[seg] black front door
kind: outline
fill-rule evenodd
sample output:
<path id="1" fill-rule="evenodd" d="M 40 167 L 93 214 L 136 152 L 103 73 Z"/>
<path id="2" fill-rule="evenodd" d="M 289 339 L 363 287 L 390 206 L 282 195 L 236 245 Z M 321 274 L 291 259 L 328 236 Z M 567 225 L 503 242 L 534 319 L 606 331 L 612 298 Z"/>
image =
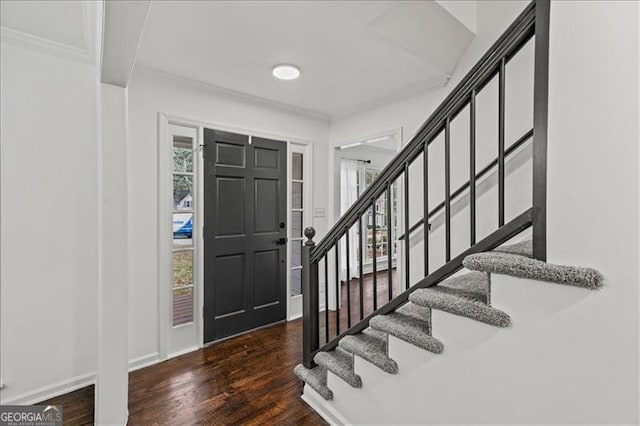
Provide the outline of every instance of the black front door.
<path id="1" fill-rule="evenodd" d="M 205 343 L 286 319 L 286 142 L 253 137 L 249 144 L 249 136 L 204 129 L 205 154 L 204 161 L 204 338 Z"/>

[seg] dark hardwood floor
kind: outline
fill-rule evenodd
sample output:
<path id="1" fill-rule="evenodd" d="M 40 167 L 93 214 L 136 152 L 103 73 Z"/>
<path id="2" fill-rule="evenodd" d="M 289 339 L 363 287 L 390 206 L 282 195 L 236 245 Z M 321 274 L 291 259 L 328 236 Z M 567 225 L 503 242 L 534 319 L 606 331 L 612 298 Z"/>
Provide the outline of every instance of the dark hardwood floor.
<path id="1" fill-rule="evenodd" d="M 324 425 L 325 421 L 301 400 L 302 383 L 293 373 L 293 367 L 302 360 L 302 320 L 297 320 L 251 332 L 131 373 L 129 377 L 129 425 L 169 425 L 173 426 L 204 425 L 289 425 Z M 64 425 L 92 425 L 94 415 L 94 387 L 90 386 L 41 403 L 64 406 Z M 373 278 L 371 274 L 363 276 L 364 315 L 373 312 Z M 359 279 L 350 282 L 352 326 L 360 319 L 359 297 Z M 377 289 L 379 308 L 388 301 L 387 272 L 378 272 Z M 347 286 L 344 282 L 341 286 L 343 305 L 339 311 L 341 332 L 347 329 Z M 330 340 L 336 335 L 335 311 L 329 311 Z M 320 316 L 320 341 L 324 344 L 324 311 Z M 394 283 L 397 279 L 395 268 L 392 275 Z"/>
<path id="2" fill-rule="evenodd" d="M 245 425 L 324 425 L 325 421 L 301 400 L 302 382 L 293 374 L 293 367 L 302 359 L 302 320 L 297 320 L 255 331 L 131 373 L 129 377 L 129 425 Z M 43 402 L 43 404 L 63 405 L 65 425 L 93 425 L 93 402 L 94 390 L 92 386 Z"/>
<path id="3" fill-rule="evenodd" d="M 348 324 L 347 319 L 349 316 L 347 304 L 347 291 L 350 290 L 351 308 L 350 317 L 352 326 L 360 321 L 360 286 L 359 279 L 355 278 L 350 281 L 349 285 L 345 282 L 341 282 L 341 295 L 342 305 L 338 313 L 339 317 L 339 333 L 336 332 L 336 310 L 329 310 L 329 340 L 331 340 L 341 333 L 348 329 Z M 363 275 L 363 318 L 370 314 L 374 311 L 373 296 L 374 291 L 373 280 L 373 274 Z M 380 308 L 389 301 L 388 287 L 388 274 L 386 270 L 377 273 L 376 294 L 377 292 L 377 307 Z M 320 312 L 319 319 L 319 327 L 320 345 L 326 343 L 326 330 L 325 312 Z M 398 296 L 395 290 L 397 283 L 397 271 L 395 267 L 392 270 L 392 289 L 394 289 L 393 296 Z M 335 282 L 330 284 L 335 286 Z"/>

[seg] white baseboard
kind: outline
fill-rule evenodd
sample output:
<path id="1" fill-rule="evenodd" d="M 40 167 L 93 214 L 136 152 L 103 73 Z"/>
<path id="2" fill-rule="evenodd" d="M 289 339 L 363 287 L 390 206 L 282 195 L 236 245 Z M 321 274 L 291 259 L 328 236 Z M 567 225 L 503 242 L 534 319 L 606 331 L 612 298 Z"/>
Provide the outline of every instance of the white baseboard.
<path id="1" fill-rule="evenodd" d="M 325 399 L 309 386 L 305 384 L 301 398 L 304 401 L 327 422 L 332 425 L 348 425 L 351 423 L 340 414 L 340 413 L 330 406 Z"/>
<path id="2" fill-rule="evenodd" d="M 77 390 L 95 383 L 96 373 L 88 373 L 83 375 L 78 376 L 49 385 L 8 398 L 0 400 L 0 404 L 5 405 L 30 405 L 61 395 Z"/>
<path id="3" fill-rule="evenodd" d="M 5 405 L 32 405 L 82 388 L 90 385 L 94 385 L 96 381 L 96 373 L 92 372 L 74 377 L 30 391 L 5 399 L 0 400 L 0 404 Z M 129 361 L 128 371 L 130 372 L 159 363 L 159 353 L 155 352 Z"/>
<path id="4" fill-rule="evenodd" d="M 156 364 L 160 361 L 160 357 L 158 352 L 139 357 L 129 361 L 129 372 L 135 371 L 152 365 Z"/>
<path id="5" fill-rule="evenodd" d="M 168 355 L 167 359 L 171 359 L 197 350 L 201 348 L 197 346 L 193 346 L 193 347 L 170 353 Z"/>

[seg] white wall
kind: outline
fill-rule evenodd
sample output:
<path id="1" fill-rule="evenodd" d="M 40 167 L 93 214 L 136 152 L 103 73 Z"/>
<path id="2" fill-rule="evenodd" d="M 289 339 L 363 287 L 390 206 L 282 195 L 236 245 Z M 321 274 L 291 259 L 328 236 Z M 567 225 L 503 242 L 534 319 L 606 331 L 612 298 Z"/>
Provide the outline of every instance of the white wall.
<path id="1" fill-rule="evenodd" d="M 157 270 L 157 133 L 158 113 L 182 117 L 205 123 L 310 141 L 314 142 L 314 163 L 318 165 L 327 164 L 328 123 L 322 120 L 280 110 L 274 107 L 263 106 L 221 93 L 201 84 L 175 78 L 147 69 L 135 69 L 129 92 L 130 132 L 129 157 L 130 248 L 132 255 L 130 262 L 130 360 L 152 355 L 158 351 L 157 306 L 158 289 Z M 325 167 L 315 166 L 314 171 L 314 207 L 326 207 L 327 198 L 326 171 Z M 326 218 L 315 218 L 313 223 L 319 239 L 326 231 Z"/>
<path id="2" fill-rule="evenodd" d="M 330 142 L 332 146 L 339 146 L 364 137 L 402 127 L 402 141 L 404 146 L 439 104 L 526 6 L 528 2 L 483 1 L 477 3 L 475 10 L 476 35 L 460 61 L 449 83 L 444 88 L 376 109 L 332 121 L 330 129 Z M 505 146 L 508 146 L 533 127 L 533 43 L 529 42 L 517 56 L 507 64 L 506 89 Z M 498 87 L 496 78 L 477 95 L 476 142 L 476 172 L 497 157 L 498 123 Z M 523 151 L 509 160 L 506 182 L 506 217 L 507 221 L 531 206 L 531 151 L 526 146 Z M 452 192 L 468 180 L 469 148 L 469 113 L 467 108 L 451 123 L 451 188 Z M 477 242 L 497 228 L 497 181 L 494 176 L 477 186 L 477 216 L 490 219 L 477 222 Z M 440 136 L 430 147 L 429 178 L 429 203 L 432 208 L 444 200 L 444 137 Z M 469 243 L 469 219 L 468 196 L 453 205 L 452 228 L 452 256 L 467 248 Z M 411 226 L 422 217 L 422 156 L 410 168 L 410 190 L 409 221 Z M 433 220 L 430 241 L 430 271 L 444 264 L 444 219 L 440 217 Z M 422 232 L 418 231 L 411 243 L 411 283 L 424 277 Z M 404 220 L 400 217 L 399 233 L 403 233 Z M 335 196 L 331 193 L 329 202 L 334 202 Z"/>
<path id="3" fill-rule="evenodd" d="M 5 386 L 0 392 L 1 402 L 35 402 L 57 390 L 92 380 L 96 365 L 98 236 L 97 153 L 97 66 L 83 63 L 2 43 L 1 51 L 1 165 L 2 175 L 1 284 L 2 342 L 0 355 L 2 380 Z"/>
<path id="4" fill-rule="evenodd" d="M 638 423 L 638 379 L 640 362 L 638 355 L 638 288 L 640 280 L 638 269 L 640 258 L 638 231 L 639 209 L 639 97 L 639 3 L 633 2 L 553 2 L 551 13 L 549 136 L 548 149 L 548 258 L 552 262 L 593 266 L 603 272 L 606 278 L 606 286 L 598 295 L 598 302 L 591 314 L 601 318 L 598 328 L 591 330 L 592 338 L 600 342 L 588 356 L 600 367 L 590 373 L 593 383 L 606 388 L 625 403 L 618 413 L 609 413 L 616 423 Z M 600 419 L 593 418 L 591 422 L 600 423 Z"/>

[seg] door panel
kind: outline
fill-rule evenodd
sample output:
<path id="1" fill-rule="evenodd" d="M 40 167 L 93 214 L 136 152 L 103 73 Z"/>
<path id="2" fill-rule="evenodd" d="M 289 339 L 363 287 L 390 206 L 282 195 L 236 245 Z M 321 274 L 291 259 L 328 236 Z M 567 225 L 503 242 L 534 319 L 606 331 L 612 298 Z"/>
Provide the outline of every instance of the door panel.
<path id="1" fill-rule="evenodd" d="M 272 179 L 255 179 L 255 211 L 260 213 L 255 215 L 255 233 L 266 233 L 277 234 L 279 231 L 279 219 L 280 215 L 279 208 L 279 198 L 281 194 L 279 192 L 279 181 Z"/>
<path id="2" fill-rule="evenodd" d="M 244 234 L 244 227 L 245 219 L 244 204 L 242 196 L 245 192 L 245 178 L 216 176 L 215 178 L 217 185 L 217 196 L 215 212 L 216 222 L 216 234 L 218 237 L 227 236 L 240 236 Z"/>
<path id="3" fill-rule="evenodd" d="M 215 282 L 224 283 L 224 285 L 215 286 L 215 314 L 214 318 L 221 318 L 244 312 L 244 294 L 243 294 L 245 267 L 245 258 L 244 253 L 215 257 Z"/>
<path id="4" fill-rule="evenodd" d="M 209 342 L 285 319 L 286 313 L 286 143 L 262 138 L 253 138 L 250 145 L 248 136 L 204 129 L 205 153 L 204 167 L 205 225 L 204 341 Z"/>
<path id="5" fill-rule="evenodd" d="M 279 250 L 269 250 L 255 253 L 254 258 L 254 280 L 255 284 L 254 291 L 254 307 L 258 309 L 278 302 L 278 292 L 279 278 L 278 274 L 279 268 Z"/>

